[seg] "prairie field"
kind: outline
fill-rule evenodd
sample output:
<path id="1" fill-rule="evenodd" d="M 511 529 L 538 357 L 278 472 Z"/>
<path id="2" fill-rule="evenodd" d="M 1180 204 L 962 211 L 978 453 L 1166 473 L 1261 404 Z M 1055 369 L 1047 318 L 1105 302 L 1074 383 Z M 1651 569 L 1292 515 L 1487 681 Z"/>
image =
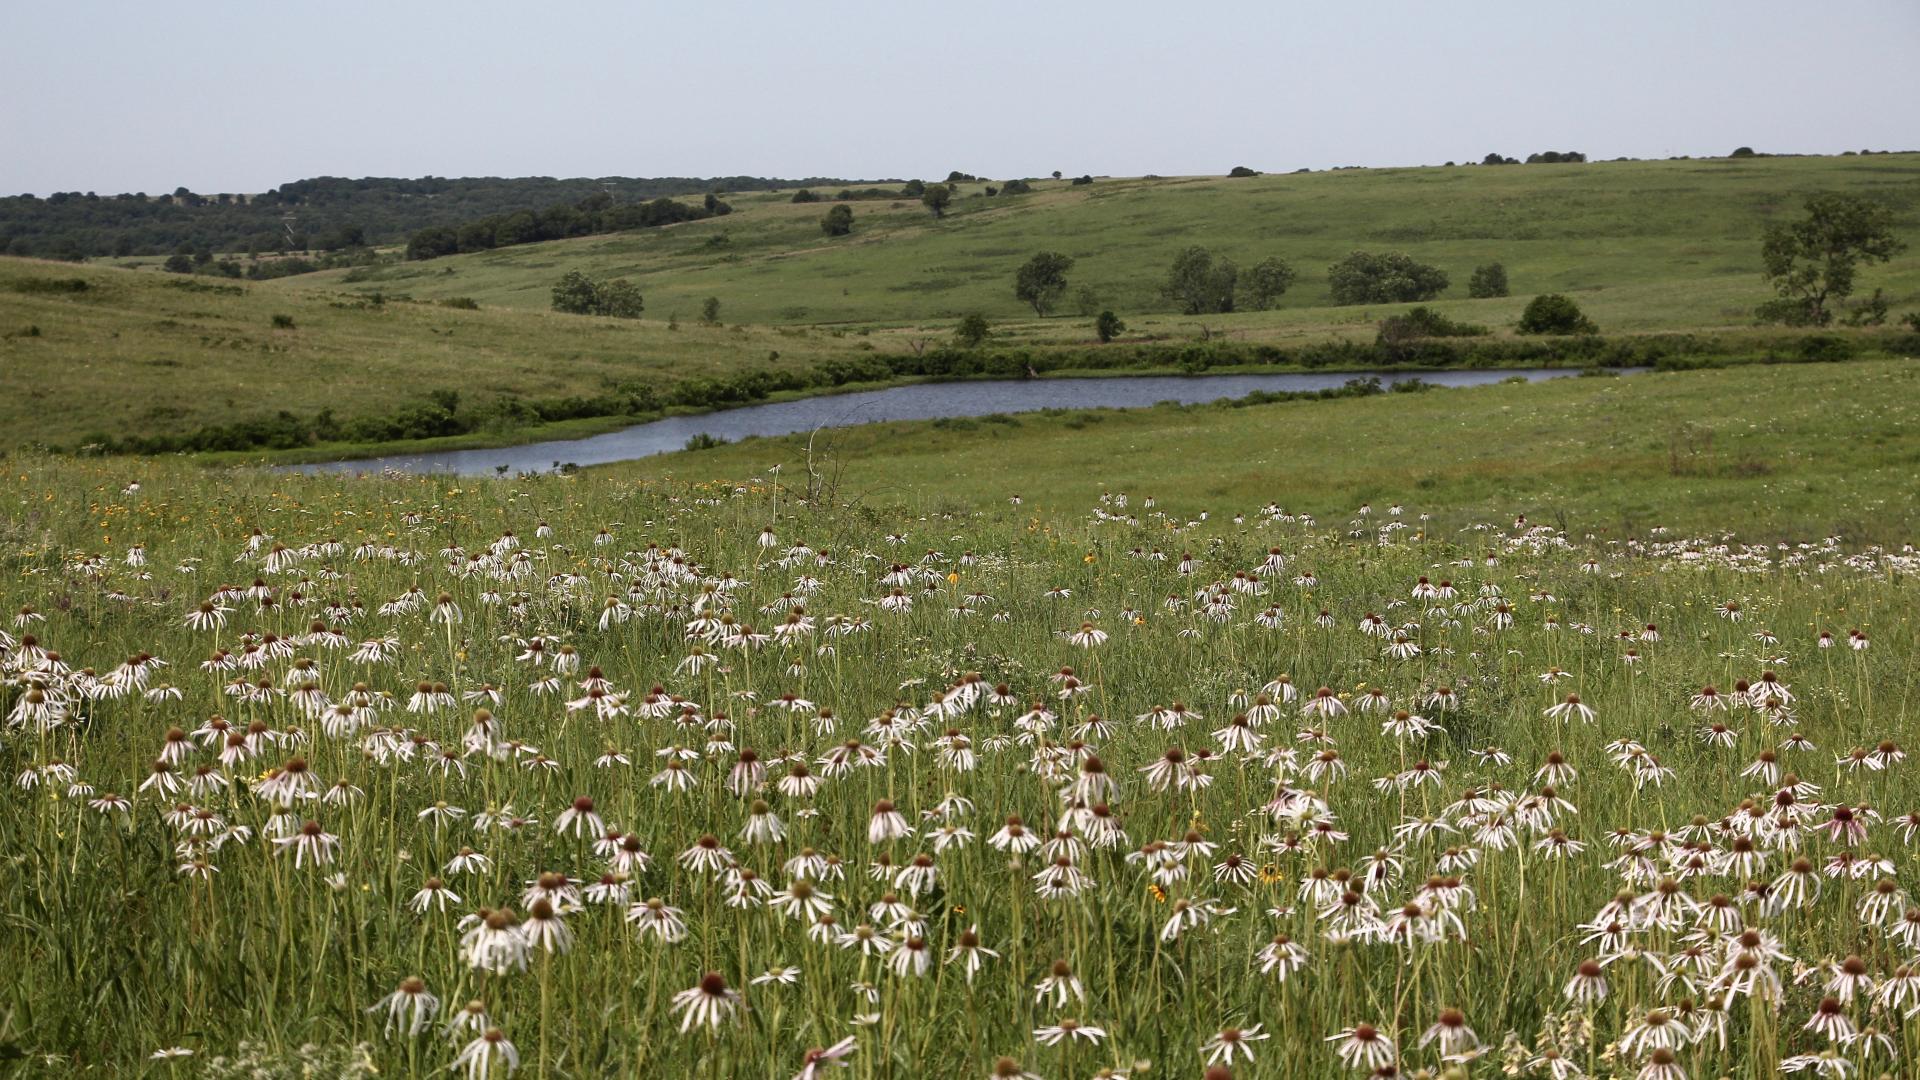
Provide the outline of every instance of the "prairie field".
<path id="1" fill-rule="evenodd" d="M 812 497 L 788 468 L 729 483 L 598 474 L 501 479 L 302 477 L 153 460 L 20 457 L 0 480 L 1 758 L 0 873 L 0 1050 L 21 1076 L 418 1076 L 1133 1077 L 1495 1076 L 1904 1075 L 1920 1043 L 1920 905 L 1912 896 L 1920 801 L 1912 750 L 1919 561 L 1910 547 L 1811 531 L 1793 542 L 1748 544 L 1709 523 L 1606 537 L 1381 476 L 1371 495 L 1184 491 L 1170 468 L 1153 485 L 1056 482 L 1051 506 Z M 1864 506 L 1870 534 L 1911 525 L 1897 508 Z M 1790 503 L 1750 530 L 1792 537 L 1798 513 Z"/>

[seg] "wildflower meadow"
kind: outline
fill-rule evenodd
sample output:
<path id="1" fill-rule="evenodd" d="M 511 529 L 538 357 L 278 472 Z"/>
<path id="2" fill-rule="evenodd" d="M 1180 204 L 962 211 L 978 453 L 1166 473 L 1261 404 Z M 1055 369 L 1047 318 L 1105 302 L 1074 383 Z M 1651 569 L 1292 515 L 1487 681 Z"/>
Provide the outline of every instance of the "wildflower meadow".
<path id="1" fill-rule="evenodd" d="M 811 505 L 773 483 L 695 486 L 595 478 L 300 477 L 141 462 L 22 460 L 0 482 L 0 765 L 1 1068 L 27 1075 L 911 1078 L 1406 1077 L 1909 1077 L 1920 1046 L 1920 788 L 1912 748 L 1920 553 L 1826 536 L 1759 545 L 1716 535 L 1615 539 L 1519 519 L 1464 520 L 1406 498 L 1367 506 L 1221 505 L 1191 516 L 1090 487 L 1081 513 L 1038 516 L 1010 498 L 991 511 L 916 514 L 867 505 Z"/>

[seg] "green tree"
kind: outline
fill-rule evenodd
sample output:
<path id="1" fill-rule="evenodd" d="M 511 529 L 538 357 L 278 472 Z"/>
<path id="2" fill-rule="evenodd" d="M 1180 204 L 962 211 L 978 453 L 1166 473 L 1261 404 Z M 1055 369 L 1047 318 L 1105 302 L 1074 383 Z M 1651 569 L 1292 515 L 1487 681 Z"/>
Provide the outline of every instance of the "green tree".
<path id="1" fill-rule="evenodd" d="M 645 308 L 639 287 L 622 277 L 602 284 L 596 287 L 596 314 L 627 319 L 639 318 Z"/>
<path id="2" fill-rule="evenodd" d="M 1111 310 L 1101 311 L 1095 322 L 1095 331 L 1100 343 L 1109 343 L 1125 331 L 1125 325 Z"/>
<path id="3" fill-rule="evenodd" d="M 851 234 L 854 216 L 851 207 L 846 205 L 834 205 L 821 220 L 821 228 L 828 236 L 842 236 Z"/>
<path id="4" fill-rule="evenodd" d="M 721 300 L 715 296 L 709 296 L 702 301 L 702 321 L 710 325 L 717 324 L 720 320 Z"/>
<path id="5" fill-rule="evenodd" d="M 971 313 L 962 317 L 954 332 L 954 342 L 963 349 L 976 349 L 991 337 L 991 328 L 983 314 Z"/>
<path id="6" fill-rule="evenodd" d="M 558 312 L 581 314 L 594 314 L 598 306 L 598 290 L 593 280 L 582 272 L 576 270 L 567 272 L 553 288 L 551 296 L 551 309 Z"/>
<path id="7" fill-rule="evenodd" d="M 1248 297 L 1256 310 L 1266 310 L 1274 307 L 1296 278 L 1296 272 L 1290 265 L 1277 257 L 1268 257 L 1257 264 L 1248 272 L 1246 282 Z"/>
<path id="8" fill-rule="evenodd" d="M 188 255 L 177 253 L 170 256 L 164 263 L 164 270 L 168 272 L 184 274 L 192 272 L 193 266 L 192 260 Z"/>
<path id="9" fill-rule="evenodd" d="M 1328 279 L 1334 303 L 1339 305 L 1425 301 L 1436 298 L 1449 284 L 1448 276 L 1438 268 L 1419 263 L 1403 253 L 1378 254 L 1356 251 L 1328 268 Z"/>
<path id="10" fill-rule="evenodd" d="M 1885 262 L 1907 246 L 1892 233 L 1892 211 L 1882 203 L 1856 196 L 1822 192 L 1808 197 L 1805 202 L 1806 216 L 1799 221 L 1768 226 L 1762 244 L 1763 273 L 1780 297 L 1760 307 L 1760 318 L 1795 325 L 1827 325 L 1833 319 L 1833 306 L 1852 294 L 1861 262 Z"/>
<path id="11" fill-rule="evenodd" d="M 1490 298 L 1509 296 L 1509 287 L 1506 272 L 1503 265 L 1497 261 L 1474 268 L 1468 287 L 1469 298 Z"/>
<path id="12" fill-rule="evenodd" d="M 1232 167 L 1228 175 L 1231 178 L 1245 178 L 1256 177 L 1262 175 L 1257 171 L 1245 166 L 1237 166 Z"/>
<path id="13" fill-rule="evenodd" d="M 953 199 L 953 189 L 945 184 L 926 185 L 921 195 L 921 201 L 933 214 L 936 218 L 941 218 Z"/>
<path id="14" fill-rule="evenodd" d="M 1216 259 L 1206 248 L 1193 245 L 1176 256 L 1162 290 L 1167 297 L 1177 303 L 1185 314 L 1225 313 L 1234 310 L 1234 293 L 1239 273 L 1233 263 L 1225 258 Z"/>
<path id="15" fill-rule="evenodd" d="M 1524 310 L 1517 328 L 1521 334 L 1565 335 L 1598 333 L 1598 328 L 1580 309 L 1571 298 L 1558 294 L 1543 294 L 1533 298 Z"/>
<path id="16" fill-rule="evenodd" d="M 1058 252 L 1043 251 L 1030 258 L 1016 273 L 1014 291 L 1015 297 L 1032 306 L 1037 315 L 1044 316 L 1050 313 L 1065 294 L 1068 287 L 1066 273 L 1074 264 L 1074 258 Z"/>

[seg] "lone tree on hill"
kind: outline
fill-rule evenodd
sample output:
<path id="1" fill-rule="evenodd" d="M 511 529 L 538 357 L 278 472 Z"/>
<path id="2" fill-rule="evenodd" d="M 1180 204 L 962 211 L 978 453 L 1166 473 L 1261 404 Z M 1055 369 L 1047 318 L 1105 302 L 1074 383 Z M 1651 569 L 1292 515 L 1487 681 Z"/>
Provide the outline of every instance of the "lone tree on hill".
<path id="1" fill-rule="evenodd" d="M 1044 251 L 1035 255 L 1017 270 L 1014 288 L 1015 297 L 1031 305 L 1038 316 L 1044 316 L 1051 313 L 1068 288 L 1066 273 L 1074 264 L 1074 258 L 1058 252 Z"/>
<path id="2" fill-rule="evenodd" d="M 945 184 L 926 185 L 920 199 L 936 218 L 942 218 L 953 197 L 953 189 Z"/>
<path id="3" fill-rule="evenodd" d="M 1805 199 L 1806 217 L 1797 222 L 1772 224 L 1766 231 L 1762 246 L 1763 273 L 1780 297 L 1760 306 L 1757 313 L 1762 320 L 1804 326 L 1829 324 L 1833 317 L 1832 306 L 1852 294 L 1860 262 L 1885 262 L 1907 246 L 1892 233 L 1892 210 L 1876 201 L 1838 193 L 1819 193 Z"/>
<path id="4" fill-rule="evenodd" d="M 833 206 L 825 215 L 821 223 L 822 230 L 829 236 L 842 236 L 851 234 L 854 216 L 851 207 L 842 204 Z"/>
<path id="5" fill-rule="evenodd" d="M 1186 249 L 1176 258 L 1169 271 L 1168 279 L 1162 288 L 1163 293 L 1180 305 L 1183 313 L 1191 315 L 1230 312 L 1234 310 L 1234 294 L 1239 272 L 1232 262 L 1224 258 L 1217 259 L 1204 247 L 1194 246 Z"/>
<path id="6" fill-rule="evenodd" d="M 1508 279 L 1503 264 L 1496 261 L 1476 268 L 1470 278 L 1468 292 L 1470 298 L 1489 298 L 1504 297 L 1509 295 Z"/>
<path id="7" fill-rule="evenodd" d="M 1246 282 L 1248 297 L 1253 307 L 1258 310 L 1266 310 L 1275 306 L 1297 276 L 1291 265 L 1276 257 L 1269 257 L 1254 266 L 1247 274 Z"/>
<path id="8" fill-rule="evenodd" d="M 964 349 L 974 349 L 985 343 L 991 335 L 991 328 L 985 317 L 979 313 L 971 313 L 962 317 L 955 329 L 954 338 L 955 344 Z"/>

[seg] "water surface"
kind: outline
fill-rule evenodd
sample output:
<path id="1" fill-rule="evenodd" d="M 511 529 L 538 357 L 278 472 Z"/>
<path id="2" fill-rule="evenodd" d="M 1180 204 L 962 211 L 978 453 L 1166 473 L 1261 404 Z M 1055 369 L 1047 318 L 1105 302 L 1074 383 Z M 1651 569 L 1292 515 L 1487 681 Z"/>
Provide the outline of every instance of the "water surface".
<path id="1" fill-rule="evenodd" d="M 1311 391 L 1336 388 L 1355 378 L 1379 377 L 1383 382 L 1415 378 L 1442 387 L 1485 385 L 1518 376 L 1538 380 L 1578 375 L 1578 368 L 1170 376 L 1131 376 L 921 383 L 872 391 L 822 396 L 729 409 L 700 415 L 664 418 L 596 436 L 486 449 L 431 452 L 298 466 L 299 471 L 370 472 L 388 469 L 478 475 L 503 469 L 510 473 L 549 471 L 563 464 L 586 466 L 631 460 L 683 449 L 692 437 L 702 434 L 729 441 L 886 421 L 965 417 L 1041 410 L 1144 407 L 1171 400 L 1189 404 L 1242 397 L 1257 391 Z"/>

